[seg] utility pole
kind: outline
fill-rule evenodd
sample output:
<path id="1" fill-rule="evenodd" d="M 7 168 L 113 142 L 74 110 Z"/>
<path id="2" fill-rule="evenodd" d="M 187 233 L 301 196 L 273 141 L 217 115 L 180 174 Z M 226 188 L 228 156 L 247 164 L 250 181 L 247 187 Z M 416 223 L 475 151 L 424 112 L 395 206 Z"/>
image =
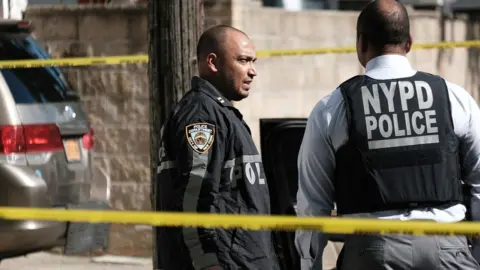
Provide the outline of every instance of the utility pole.
<path id="1" fill-rule="evenodd" d="M 150 153 L 151 175 L 151 196 L 152 210 L 155 210 L 155 196 L 157 188 L 156 170 L 159 163 L 160 144 L 162 127 L 170 112 L 186 91 L 190 89 L 191 76 L 197 74 L 196 55 L 196 44 L 203 27 L 203 0 L 149 0 L 148 4 L 149 16 L 149 83 L 150 105 L 150 135 L 151 149 Z M 153 262 L 154 270 L 159 270 L 163 268 L 157 252 L 156 241 L 156 233 L 153 237 Z"/>

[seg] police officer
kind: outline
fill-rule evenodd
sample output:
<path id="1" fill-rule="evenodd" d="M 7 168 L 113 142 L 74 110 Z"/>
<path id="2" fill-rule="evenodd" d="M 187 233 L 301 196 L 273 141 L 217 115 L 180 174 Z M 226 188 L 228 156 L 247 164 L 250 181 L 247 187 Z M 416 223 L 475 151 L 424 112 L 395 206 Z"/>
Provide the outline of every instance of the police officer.
<path id="1" fill-rule="evenodd" d="M 473 195 L 470 202 L 473 220 L 480 220 L 480 111 L 475 101 L 466 90 L 435 75 L 413 70 L 406 56 L 412 45 L 407 11 L 403 5 L 393 0 L 376 0 L 369 3 L 359 15 L 357 23 L 357 52 L 359 61 L 366 69 L 364 75 L 356 76 L 343 83 L 332 93 L 317 104 L 309 117 L 298 160 L 299 176 L 298 207 L 300 216 L 329 216 L 336 202 L 338 216 L 402 220 L 408 225 L 408 220 L 431 220 L 439 222 L 458 222 L 465 218 L 466 207 L 462 200 L 461 181 L 473 187 L 471 191 Z M 339 270 L 414 269 L 480 269 L 468 248 L 466 238 L 462 236 L 418 236 L 394 234 L 390 235 L 347 235 L 344 243 L 343 254 L 336 263 Z M 302 259 L 302 269 L 322 269 L 322 253 L 327 240 L 327 235 L 299 230 L 296 234 L 296 247 Z"/>
<path id="2" fill-rule="evenodd" d="M 163 130 L 163 149 L 160 154 L 161 162 L 158 168 L 156 211 L 173 211 L 229 214 L 270 214 L 270 204 L 268 184 L 265 177 L 261 157 L 252 139 L 251 132 L 242 115 L 231 103 L 248 97 L 253 79 L 257 75 L 254 65 L 256 58 L 254 45 L 245 33 L 232 27 L 220 25 L 209 29 L 200 36 L 197 49 L 199 76 L 192 79 L 192 89 L 185 94 L 171 114 Z M 252 231 L 239 229 L 169 228 L 158 228 L 157 233 L 158 254 L 165 270 L 200 269 L 278 269 L 277 260 L 274 250 L 270 231 Z"/>

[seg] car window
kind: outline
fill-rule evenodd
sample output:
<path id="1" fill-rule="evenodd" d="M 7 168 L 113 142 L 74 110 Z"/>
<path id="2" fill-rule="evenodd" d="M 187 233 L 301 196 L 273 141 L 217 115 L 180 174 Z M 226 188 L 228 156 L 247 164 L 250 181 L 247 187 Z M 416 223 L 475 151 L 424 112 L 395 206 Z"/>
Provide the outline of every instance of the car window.
<path id="1" fill-rule="evenodd" d="M 11 91 L 14 99 L 16 103 L 26 104 L 54 102 L 77 101 L 78 97 L 68 84 L 61 70 L 57 67 L 40 67 L 38 68 L 27 68 L 1 69 L 0 72 L 3 76 Z M 23 37 L 19 36 L 17 37 L 0 37 L 0 60 L 46 59 L 50 57 L 31 36 Z"/>

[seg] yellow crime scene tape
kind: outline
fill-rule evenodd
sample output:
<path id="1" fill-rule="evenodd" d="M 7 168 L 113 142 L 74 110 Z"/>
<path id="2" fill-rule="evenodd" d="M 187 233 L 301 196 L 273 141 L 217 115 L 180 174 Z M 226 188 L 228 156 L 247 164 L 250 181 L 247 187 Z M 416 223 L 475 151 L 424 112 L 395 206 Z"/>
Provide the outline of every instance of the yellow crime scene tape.
<path id="1" fill-rule="evenodd" d="M 303 55 L 326 54 L 330 54 L 351 53 L 356 52 L 356 47 L 333 47 L 331 48 L 323 48 L 301 49 L 276 50 L 258 51 L 257 53 L 257 57 L 264 57 L 287 56 Z M 412 47 L 413 50 L 428 49 L 436 49 L 459 48 L 467 48 L 480 47 L 480 40 L 470 40 L 472 41 L 448 42 L 429 43 L 419 44 L 414 44 Z"/>
<path id="2" fill-rule="evenodd" d="M 94 57 L 65 58 L 53 59 L 46 59 L 24 60 L 14 60 L 0 61 L 0 68 L 12 69 L 15 68 L 34 68 L 38 67 L 69 66 L 81 66 L 104 65 L 109 65 L 128 64 L 141 63 L 148 62 L 148 55 L 129 55 L 125 56 L 116 56 Z"/>
<path id="3" fill-rule="evenodd" d="M 247 230 L 279 230 L 290 231 L 299 229 L 304 230 L 336 234 L 369 233 L 427 235 L 467 235 L 473 237 L 480 237 L 480 223 L 470 222 L 448 223 L 439 223 L 431 221 L 396 221 L 390 220 L 325 217 L 266 216 L 254 215 L 239 215 L 159 212 L 100 210 L 56 209 L 32 208 L 0 207 L 0 219 L 13 220 L 37 220 L 67 222 L 109 223 L 132 224 L 159 226 L 198 227 L 207 228 L 241 228 Z"/>
<path id="4" fill-rule="evenodd" d="M 468 235 L 474 237 L 480 236 L 480 223 L 469 222 L 449 223 L 440 223 L 425 221 L 398 221 L 371 219 L 359 219 L 328 217 L 319 218 L 284 216 L 234 215 L 205 214 L 195 213 L 177 213 L 130 211 L 112 211 L 64 209 L 24 208 L 8 207 L 0 207 L 0 219 L 13 220 L 38 220 L 68 222 L 138 224 L 157 226 L 201 227 L 206 228 L 240 228 L 248 230 L 311 230 L 337 234 L 368 233 L 380 233 L 424 235 Z M 0 61 L 0 68 L 29 68 L 51 66 L 77 66 L 110 65 L 142 63 L 148 62 L 148 55 L 131 55 L 127 56 L 115 56 L 29 60 Z M 341 48 L 326 48 L 279 50 L 257 51 L 258 57 L 266 57 L 339 53 L 350 53 L 355 52 L 355 47 L 345 47 Z M 470 41 L 415 44 L 412 49 L 457 48 L 465 48 L 480 47 L 480 39 Z"/>
<path id="5" fill-rule="evenodd" d="M 126 56 L 115 56 L 93 57 L 66 58 L 54 59 L 17 60 L 0 61 L 0 68 L 6 68 L 10 69 L 17 68 L 28 68 L 56 66 L 58 67 L 75 66 L 111 65 L 142 63 L 148 63 L 148 55 L 128 55 Z M 304 55 L 329 54 L 352 53 L 356 51 L 355 47 L 336 47 L 334 48 L 322 48 L 300 49 L 276 50 L 262 50 L 257 52 L 257 57 L 295 56 Z M 413 50 L 426 49 L 467 48 L 480 47 L 480 40 L 470 40 L 472 41 L 448 42 L 431 43 L 419 44 L 413 44 Z"/>

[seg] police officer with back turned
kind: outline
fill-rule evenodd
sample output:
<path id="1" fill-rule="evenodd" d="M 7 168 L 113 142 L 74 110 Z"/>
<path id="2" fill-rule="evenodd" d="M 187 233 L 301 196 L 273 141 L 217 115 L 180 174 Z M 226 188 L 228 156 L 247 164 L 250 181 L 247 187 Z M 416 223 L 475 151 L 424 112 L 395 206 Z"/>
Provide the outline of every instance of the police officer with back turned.
<path id="1" fill-rule="evenodd" d="M 245 33 L 233 27 L 218 25 L 206 30 L 199 39 L 197 50 L 199 77 L 192 78 L 192 89 L 186 93 L 170 115 L 163 129 L 163 149 L 160 154 L 160 164 L 158 168 L 157 195 L 155 209 L 159 211 L 170 211 L 233 214 L 270 214 L 270 198 L 261 158 L 252 138 L 250 130 L 241 113 L 231 103 L 248 97 L 252 81 L 257 74 L 254 65 L 256 58 L 254 45 Z M 207 228 L 159 228 L 156 230 L 157 252 L 165 270 L 217 269 L 232 270 L 240 269 L 263 270 L 279 270 L 270 231 L 254 231 L 239 229 Z"/>
<path id="2" fill-rule="evenodd" d="M 376 0 L 369 3 L 359 15 L 357 23 L 357 53 L 359 61 L 366 69 L 364 75 L 356 76 L 343 83 L 333 92 L 317 104 L 309 117 L 298 160 L 299 176 L 298 207 L 300 216 L 329 216 L 336 202 L 338 216 L 402 220 L 431 220 L 439 222 L 458 222 L 464 220 L 466 211 L 461 189 L 463 181 L 472 187 L 470 204 L 472 219 L 477 222 L 480 218 L 480 111 L 475 101 L 466 90 L 435 75 L 413 70 L 406 56 L 412 45 L 407 11 L 403 5 L 393 0 Z M 424 270 L 441 269 L 480 269 L 468 248 L 466 236 L 419 236 L 395 234 L 391 235 L 346 235 L 343 251 L 337 263 L 338 270 L 415 269 Z M 322 255 L 328 236 L 317 232 L 297 231 L 296 236 L 296 246 L 302 259 L 302 269 L 322 269 Z"/>

